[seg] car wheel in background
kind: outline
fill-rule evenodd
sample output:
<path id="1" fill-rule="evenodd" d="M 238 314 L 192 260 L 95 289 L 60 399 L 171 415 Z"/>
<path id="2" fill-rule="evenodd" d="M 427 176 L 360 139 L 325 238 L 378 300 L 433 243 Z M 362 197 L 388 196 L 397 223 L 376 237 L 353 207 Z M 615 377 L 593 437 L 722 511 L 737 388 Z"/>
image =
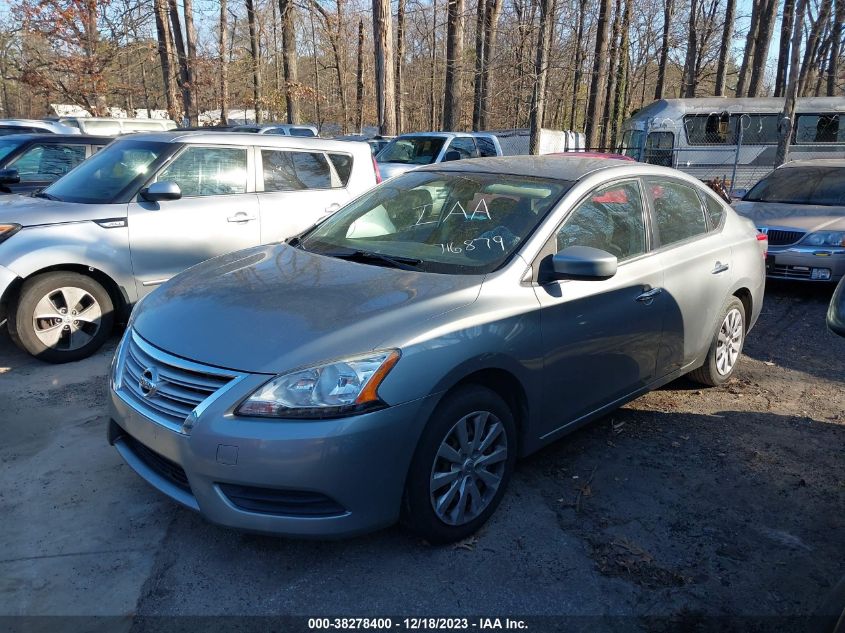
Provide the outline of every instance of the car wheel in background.
<path id="1" fill-rule="evenodd" d="M 449 543 L 468 537 L 486 522 L 499 504 L 514 468 L 517 446 L 515 422 L 510 408 L 494 391 L 480 385 L 466 385 L 447 395 L 434 411 L 419 441 L 407 478 L 403 511 L 403 524 L 433 544 Z"/>
<path id="2" fill-rule="evenodd" d="M 16 305 L 9 312 L 9 332 L 17 345 L 39 359 L 53 363 L 63 363 L 87 357 L 96 351 L 109 338 L 114 322 L 114 309 L 112 299 L 102 285 L 90 277 L 70 272 L 53 272 L 39 275 L 27 280 L 23 285 Z"/>
<path id="3" fill-rule="evenodd" d="M 689 378 L 704 385 L 713 386 L 721 385 L 729 379 L 734 372 L 743 348 L 746 330 L 745 323 L 746 316 L 744 306 L 738 298 L 732 296 L 722 311 L 717 329 L 708 351 L 707 358 L 701 367 L 689 373 Z"/>

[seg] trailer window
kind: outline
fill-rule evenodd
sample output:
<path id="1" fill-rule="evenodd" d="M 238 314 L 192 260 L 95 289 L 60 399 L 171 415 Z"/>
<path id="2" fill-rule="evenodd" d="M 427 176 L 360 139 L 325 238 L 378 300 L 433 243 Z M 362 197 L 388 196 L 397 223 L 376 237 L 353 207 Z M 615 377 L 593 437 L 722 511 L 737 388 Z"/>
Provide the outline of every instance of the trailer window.
<path id="1" fill-rule="evenodd" d="M 684 115 L 684 127 L 686 131 L 688 145 L 736 144 L 736 117 L 731 117 L 727 112 L 696 115 Z"/>
<path id="2" fill-rule="evenodd" d="M 845 143 L 845 125 L 840 125 L 840 114 L 800 114 L 797 119 L 795 142 L 799 144 L 814 143 Z"/>
<path id="3" fill-rule="evenodd" d="M 759 144 L 778 144 L 778 125 L 779 115 L 744 114 L 742 115 L 736 115 L 742 127 L 743 136 L 742 141 L 742 145 Z"/>
<path id="4" fill-rule="evenodd" d="M 647 138 L 644 158 L 644 162 L 657 165 L 671 167 L 673 162 L 674 132 L 650 132 Z"/>
<path id="5" fill-rule="evenodd" d="M 639 159 L 643 141 L 644 134 L 642 131 L 634 130 L 630 130 L 623 133 L 622 148 L 622 153 L 627 156 L 631 157 L 635 159 Z"/>

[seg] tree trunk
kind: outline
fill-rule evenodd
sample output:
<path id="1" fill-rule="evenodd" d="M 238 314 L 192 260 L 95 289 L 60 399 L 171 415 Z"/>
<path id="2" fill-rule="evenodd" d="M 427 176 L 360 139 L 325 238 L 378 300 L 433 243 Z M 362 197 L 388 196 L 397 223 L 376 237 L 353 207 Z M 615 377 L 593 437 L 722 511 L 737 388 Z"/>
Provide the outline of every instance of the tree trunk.
<path id="1" fill-rule="evenodd" d="M 297 65 L 296 38 L 294 26 L 294 17 L 295 7 L 294 0 L 279 0 L 279 10 L 282 27 L 283 73 L 284 78 L 287 115 L 287 121 L 290 125 L 299 123 L 299 110 L 298 97 L 296 93 L 298 80 Z"/>
<path id="2" fill-rule="evenodd" d="M 790 41 L 792 34 L 795 5 L 795 0 L 784 0 L 784 7 L 781 27 L 777 69 L 774 92 L 774 97 L 784 97 L 786 88 L 787 75 L 790 52 Z"/>
<path id="3" fill-rule="evenodd" d="M 251 56 L 253 99 L 254 114 L 256 123 L 262 123 L 262 82 L 260 64 L 258 36 L 254 3 L 255 0 L 245 0 L 248 24 Z"/>
<path id="4" fill-rule="evenodd" d="M 601 118 L 602 107 L 601 98 L 601 88 L 604 84 L 606 77 L 606 69 L 605 62 L 607 55 L 608 41 L 608 15 L 610 11 L 610 0 L 600 0 L 600 7 L 597 26 L 591 85 L 586 116 L 586 140 L 589 148 L 595 148 L 599 141 L 599 125 Z"/>
<path id="5" fill-rule="evenodd" d="M 464 0 L 447 0 L 447 26 L 446 67 L 442 129 L 449 131 L 457 130 L 460 126 L 463 82 L 462 69 L 463 45 L 463 24 Z"/>
<path id="6" fill-rule="evenodd" d="M 183 116 L 187 116 L 190 111 L 190 91 L 185 42 L 176 0 L 168 0 L 169 15 L 173 39 L 177 56 L 178 66 L 178 72 L 176 73 L 177 81 L 182 96 Z"/>
<path id="7" fill-rule="evenodd" d="M 751 19 L 751 24 L 746 39 L 746 43 L 743 58 L 738 76 L 736 92 L 736 97 L 743 97 L 748 96 L 749 71 L 752 65 L 756 47 L 755 43 L 758 36 L 759 30 L 760 16 L 761 6 L 765 0 L 753 0 Z"/>
<path id="8" fill-rule="evenodd" d="M 582 42 L 584 39 L 584 34 L 587 5 L 587 0 L 580 0 L 578 20 L 574 45 L 576 49 L 575 54 L 575 65 L 571 99 L 571 105 L 569 127 L 570 131 L 576 129 L 578 97 L 582 76 L 584 52 Z"/>
<path id="9" fill-rule="evenodd" d="M 614 114 L 610 142 L 611 151 L 615 151 L 618 146 L 618 132 L 627 114 L 627 101 L 630 39 L 629 30 L 630 17 L 632 12 L 632 0 L 626 0 L 624 14 L 622 22 L 623 25 L 619 50 L 619 62 L 617 71 L 616 88 L 614 100 Z"/>
<path id="10" fill-rule="evenodd" d="M 602 127 L 600 139 L 600 147 L 604 152 L 608 146 L 610 133 L 611 121 L 614 115 L 614 99 L 617 75 L 617 67 L 619 52 L 618 46 L 622 24 L 622 4 L 621 0 L 615 0 L 614 16 L 611 39 L 609 45 L 610 51 L 610 55 L 607 84 L 605 94 L 605 105 L 602 121 Z"/>
<path id="11" fill-rule="evenodd" d="M 809 33 L 799 73 L 797 95 L 802 96 L 805 92 L 809 80 L 809 76 L 813 65 L 812 63 L 817 53 L 823 31 L 827 25 L 827 21 L 830 13 L 831 5 L 831 0 L 822 0 L 816 21 L 811 22 Z"/>
<path id="12" fill-rule="evenodd" d="M 192 0 L 183 0 L 183 6 L 185 21 L 187 52 L 188 96 L 188 106 L 186 114 L 189 118 L 190 124 L 194 126 L 198 125 L 197 92 L 197 70 L 196 59 L 197 35 L 194 23 L 193 16 Z"/>
<path id="13" fill-rule="evenodd" d="M 539 154 L 540 146 L 540 136 L 545 114 L 548 67 L 554 23 L 554 0 L 541 0 L 540 6 L 539 27 L 535 65 L 534 71 L 535 78 L 532 95 L 530 115 L 529 119 L 530 123 L 529 153 L 533 155 Z"/>
<path id="14" fill-rule="evenodd" d="M 829 60 L 828 57 L 832 41 L 832 34 L 827 32 L 823 42 L 814 60 L 813 67 L 816 73 L 814 90 L 812 92 L 812 96 L 822 96 L 822 87 L 824 83 L 827 70 L 825 66 Z"/>
<path id="15" fill-rule="evenodd" d="M 396 135 L 395 104 L 395 91 L 393 71 L 392 36 L 392 18 L 389 0 L 373 0 L 373 20 L 375 71 L 375 91 L 379 132 L 383 135 Z"/>
<path id="16" fill-rule="evenodd" d="M 736 0 L 727 0 L 725 12 L 725 21 L 719 53 L 715 89 L 715 96 L 724 96 L 726 93 L 726 85 L 727 67 L 732 40 L 736 9 Z M 790 2 L 793 0 L 784 0 Z"/>
<path id="17" fill-rule="evenodd" d="M 228 63 L 226 47 L 226 41 L 228 30 L 228 4 L 227 0 L 220 0 L 219 46 L 220 64 L 220 121 L 221 125 L 228 125 L 228 111 L 229 93 L 228 70 Z"/>
<path id="18" fill-rule="evenodd" d="M 164 89 L 168 114 L 171 119 L 177 122 L 181 121 L 181 117 L 174 79 L 174 71 L 172 63 L 174 58 L 172 40 L 169 24 L 167 0 L 154 0 L 155 21 L 158 44 L 158 49 L 161 65 Z"/>
<path id="19" fill-rule="evenodd" d="M 491 108 L 492 94 L 492 84 L 491 65 L 495 56 L 499 29 L 498 25 L 503 7 L 503 0 L 487 0 L 487 7 L 485 14 L 484 65 L 482 72 L 482 93 L 479 129 L 487 129 L 490 123 L 488 119 Z"/>
<path id="20" fill-rule="evenodd" d="M 791 45 L 788 81 L 785 96 L 785 102 L 779 125 L 779 141 L 775 161 L 776 168 L 788 160 L 790 142 L 794 126 L 799 74 L 799 59 L 803 30 L 803 17 L 808 0 L 797 0 Z"/>
<path id="21" fill-rule="evenodd" d="M 750 73 L 748 93 L 748 97 L 756 97 L 761 95 L 765 76 L 765 69 L 768 58 L 768 53 L 777 17 L 778 0 L 762 0 L 758 34 L 755 40 L 755 51 Z"/>
<path id="22" fill-rule="evenodd" d="M 663 34 L 662 39 L 657 81 L 654 98 L 656 100 L 663 99 L 664 95 L 665 77 L 669 51 L 669 42 L 671 23 L 674 11 L 674 5 L 673 0 L 665 0 L 664 13 Z"/>
<path id="23" fill-rule="evenodd" d="M 684 67 L 682 75 L 682 82 L 681 95 L 686 98 L 695 98 L 696 78 L 695 67 L 698 56 L 698 39 L 697 22 L 699 5 L 697 0 L 691 0 L 688 28 L 689 30 L 687 50 Z"/>
<path id="24" fill-rule="evenodd" d="M 396 95 L 395 104 L 396 111 L 395 115 L 396 119 L 397 133 L 402 134 L 405 124 L 405 118 L 403 96 L 403 69 L 405 53 L 405 0 L 398 0 L 397 19 L 396 57 L 395 64 Z"/>
<path id="25" fill-rule="evenodd" d="M 436 128 L 437 120 L 437 103 L 436 94 L 439 92 L 435 90 L 437 56 L 437 0 L 432 0 L 432 14 L 433 16 L 431 38 L 431 58 L 429 82 L 430 109 L 429 110 L 429 127 L 432 131 Z"/>
<path id="26" fill-rule="evenodd" d="M 477 0 L 476 24 L 475 37 L 475 67 L 474 84 L 473 117 L 472 127 L 476 130 L 481 129 L 483 88 L 483 74 L 485 66 L 485 39 L 486 33 L 485 29 L 487 5 L 486 0 Z"/>
<path id="27" fill-rule="evenodd" d="M 364 26 L 363 19 L 359 19 L 358 32 L 357 59 L 356 82 L 356 117 L 355 128 L 358 133 L 362 133 L 363 119 L 364 97 Z"/>
<path id="28" fill-rule="evenodd" d="M 828 66 L 827 83 L 827 96 L 836 96 L 836 84 L 839 79 L 840 67 L 840 56 L 842 51 L 843 29 L 845 29 L 845 0 L 836 0 L 836 8 L 831 37 L 831 46 Z"/>

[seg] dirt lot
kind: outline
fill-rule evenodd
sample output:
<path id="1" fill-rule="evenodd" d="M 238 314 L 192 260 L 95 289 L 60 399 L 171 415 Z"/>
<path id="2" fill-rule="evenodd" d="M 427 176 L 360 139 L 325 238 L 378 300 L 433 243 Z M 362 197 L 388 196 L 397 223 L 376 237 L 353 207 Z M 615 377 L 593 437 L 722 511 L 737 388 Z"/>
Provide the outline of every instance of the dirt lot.
<path id="1" fill-rule="evenodd" d="M 605 631 L 794 630 L 799 620 L 775 626 L 770 616 L 805 616 L 814 611 L 845 572 L 845 341 L 827 332 L 823 320 L 831 289 L 770 284 L 761 320 L 749 339 L 737 376 L 723 388 L 701 389 L 683 380 L 642 398 L 521 463 L 501 508 L 479 535 L 457 547 L 433 548 L 396 527 L 351 541 L 301 542 L 242 534 L 215 527 L 158 495 L 129 470 L 105 441 L 105 375 L 114 344 L 92 359 L 55 368 L 23 356 L 0 332 L 0 506 L 0 615 L 115 615 L 106 620 L 26 620 L 28 630 L 153 630 L 165 623 L 191 631 L 197 621 L 154 619 L 157 615 L 554 616 L 530 621 L 532 630 Z M 22 626 L 23 620 L 0 620 L 0 628 Z"/>

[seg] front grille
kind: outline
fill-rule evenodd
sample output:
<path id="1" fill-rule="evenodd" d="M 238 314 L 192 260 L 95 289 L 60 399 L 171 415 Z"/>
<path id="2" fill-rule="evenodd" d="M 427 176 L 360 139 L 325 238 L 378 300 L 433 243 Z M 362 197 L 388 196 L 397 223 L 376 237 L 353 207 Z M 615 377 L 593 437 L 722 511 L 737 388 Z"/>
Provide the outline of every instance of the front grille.
<path id="1" fill-rule="evenodd" d="M 776 229 L 770 229 L 766 232 L 768 239 L 768 244 L 771 246 L 780 246 L 793 244 L 799 241 L 805 234 L 805 232 Z"/>
<path id="2" fill-rule="evenodd" d="M 811 270 L 805 267 L 797 268 L 793 266 L 781 265 L 774 265 L 769 268 L 768 275 L 773 276 L 791 279 L 809 279 L 811 276 Z"/>
<path id="3" fill-rule="evenodd" d="M 129 449 L 152 470 L 184 491 L 191 493 L 190 486 L 185 472 L 179 465 L 154 451 L 143 444 L 128 434 L 123 434 L 120 439 L 125 442 Z"/>
<path id="4" fill-rule="evenodd" d="M 320 493 L 306 491 L 286 490 L 218 483 L 219 488 L 233 504 L 239 508 L 258 513 L 284 516 L 315 517 L 338 516 L 346 513 L 342 506 L 332 499 Z"/>
<path id="5" fill-rule="evenodd" d="M 134 331 L 130 331 L 124 343 L 125 348 L 120 352 L 122 356 L 121 383 L 118 392 L 136 409 L 151 419 L 180 432 L 182 424 L 196 407 L 235 378 L 236 374 L 215 368 L 205 366 L 172 356 L 152 346 L 137 335 Z M 151 393 L 141 387 L 141 379 L 145 372 L 147 377 L 155 376 L 156 389 Z"/>

